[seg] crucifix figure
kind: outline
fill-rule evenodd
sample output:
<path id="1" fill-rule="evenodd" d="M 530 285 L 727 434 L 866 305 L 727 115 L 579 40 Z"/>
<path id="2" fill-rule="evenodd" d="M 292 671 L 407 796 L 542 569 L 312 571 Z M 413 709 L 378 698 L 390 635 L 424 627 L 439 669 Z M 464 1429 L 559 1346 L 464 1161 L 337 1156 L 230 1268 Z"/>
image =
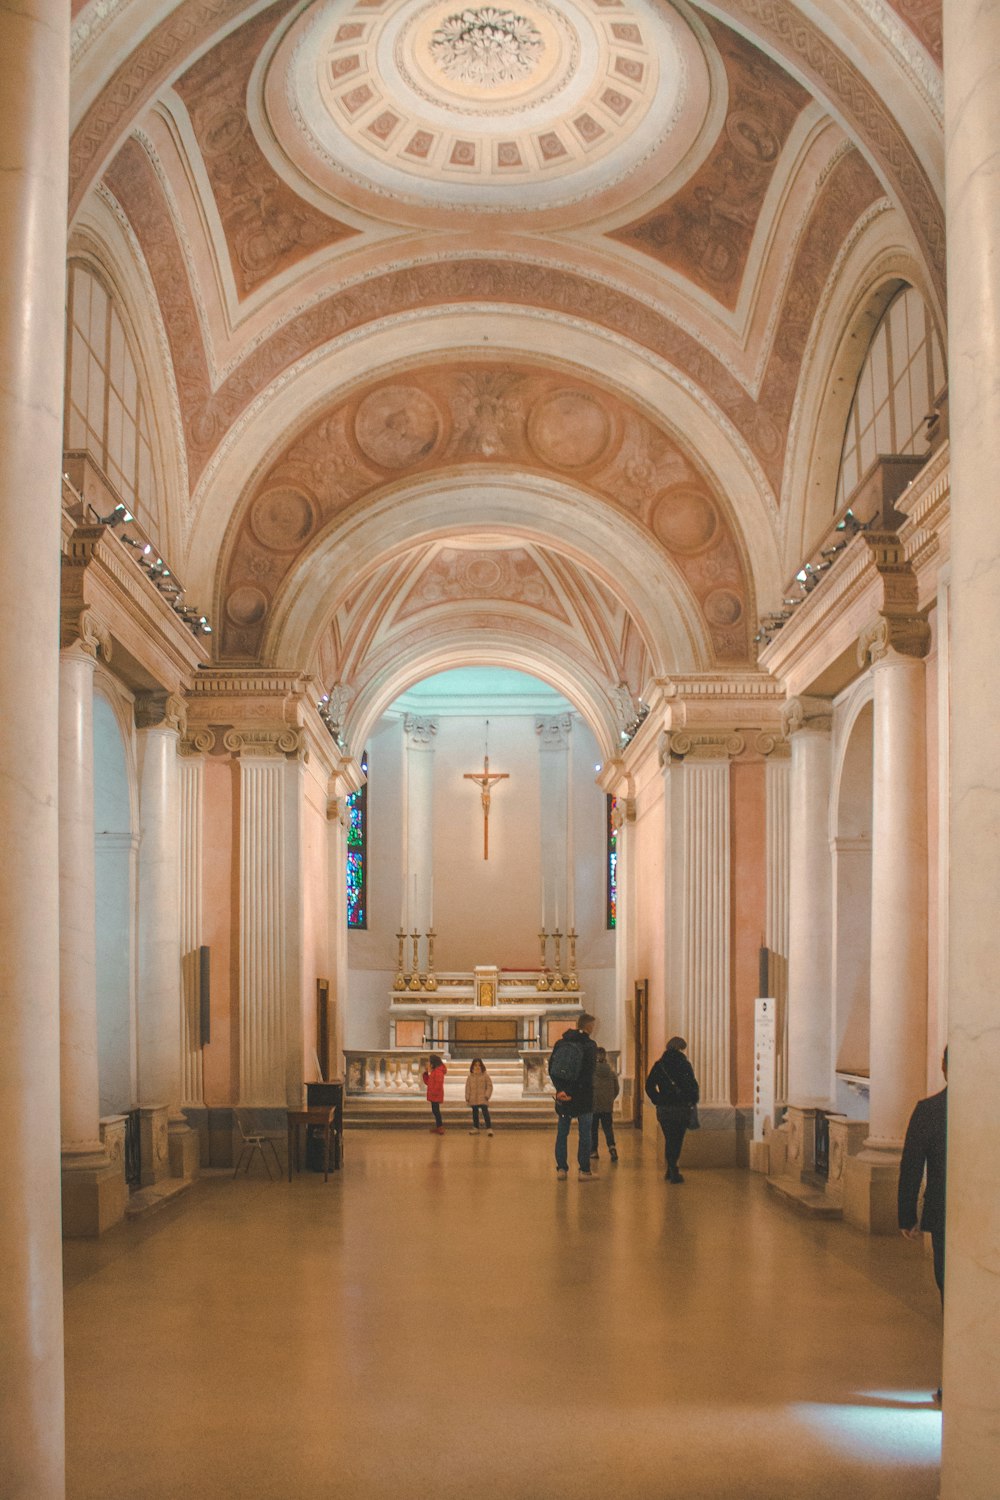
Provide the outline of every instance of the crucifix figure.
<path id="1" fill-rule="evenodd" d="M 480 788 L 484 820 L 484 860 L 488 860 L 488 824 L 492 787 L 501 780 L 509 778 L 509 773 L 490 773 L 488 755 L 484 755 L 484 765 L 481 773 L 464 773 L 463 778 L 474 781 Z"/>

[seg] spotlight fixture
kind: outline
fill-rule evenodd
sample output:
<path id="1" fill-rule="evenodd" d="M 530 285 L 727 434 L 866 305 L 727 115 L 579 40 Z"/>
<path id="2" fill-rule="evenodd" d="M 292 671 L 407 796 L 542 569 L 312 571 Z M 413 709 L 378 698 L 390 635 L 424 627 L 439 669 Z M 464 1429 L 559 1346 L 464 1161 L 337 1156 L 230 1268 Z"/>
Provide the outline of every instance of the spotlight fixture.
<path id="1" fill-rule="evenodd" d="M 108 516 L 97 518 L 99 524 L 114 527 L 118 525 L 133 522 L 135 518 L 123 503 L 119 503 Z"/>
<path id="2" fill-rule="evenodd" d="M 121 539 L 124 543 L 139 552 L 141 556 L 148 556 L 152 551 L 151 544 L 126 535 L 122 535 Z"/>

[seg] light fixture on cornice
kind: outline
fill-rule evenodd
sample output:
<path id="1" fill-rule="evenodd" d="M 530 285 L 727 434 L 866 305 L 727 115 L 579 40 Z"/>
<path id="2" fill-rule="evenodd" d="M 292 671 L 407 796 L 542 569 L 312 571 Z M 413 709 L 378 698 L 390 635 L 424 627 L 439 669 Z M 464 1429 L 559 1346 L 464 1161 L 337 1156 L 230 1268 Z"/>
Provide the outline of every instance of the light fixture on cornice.
<path id="1" fill-rule="evenodd" d="M 133 522 L 135 518 L 124 503 L 119 502 L 108 516 L 98 517 L 98 524 L 109 526 L 113 528 L 120 524 L 125 524 Z"/>

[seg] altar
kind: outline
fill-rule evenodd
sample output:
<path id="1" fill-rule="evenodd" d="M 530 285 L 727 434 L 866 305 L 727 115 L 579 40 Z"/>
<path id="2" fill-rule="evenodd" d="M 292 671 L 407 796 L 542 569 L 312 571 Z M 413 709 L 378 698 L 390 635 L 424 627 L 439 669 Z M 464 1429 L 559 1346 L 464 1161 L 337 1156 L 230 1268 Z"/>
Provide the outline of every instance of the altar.
<path id="1" fill-rule="evenodd" d="M 540 990 L 536 974 L 505 971 L 496 966 L 479 966 L 470 974 L 434 974 L 433 989 L 408 987 L 391 993 L 389 1010 L 390 1046 L 394 1048 L 427 1048 L 450 1057 L 474 1056 L 515 1057 L 524 1050 L 549 1049 L 583 1011 L 583 994 L 577 989 L 569 990 L 558 974 Z"/>

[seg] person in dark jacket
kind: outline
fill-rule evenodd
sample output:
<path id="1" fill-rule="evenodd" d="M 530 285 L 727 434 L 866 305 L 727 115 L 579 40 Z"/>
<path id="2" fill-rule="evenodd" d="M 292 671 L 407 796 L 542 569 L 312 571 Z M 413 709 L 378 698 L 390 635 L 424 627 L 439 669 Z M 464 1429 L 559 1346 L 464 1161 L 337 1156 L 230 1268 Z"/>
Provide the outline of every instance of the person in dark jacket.
<path id="1" fill-rule="evenodd" d="M 930 1232 L 932 1241 L 934 1274 L 943 1304 L 945 1264 L 945 1214 L 947 1135 L 947 1086 L 941 1092 L 917 1102 L 908 1124 L 900 1166 L 898 1188 L 898 1221 L 901 1232 L 908 1238 L 918 1239 L 923 1232 Z M 922 1213 L 918 1222 L 918 1197 L 926 1169 L 926 1183 Z M 942 1059 L 942 1071 L 947 1081 L 947 1048 Z"/>
<path id="2" fill-rule="evenodd" d="M 566 1030 L 555 1046 L 549 1060 L 549 1074 L 556 1089 L 555 1104 L 557 1119 L 555 1150 L 557 1179 L 566 1180 L 568 1173 L 568 1141 L 573 1118 L 578 1121 L 578 1164 L 580 1181 L 587 1182 L 592 1180 L 590 1159 L 593 1103 L 593 1081 L 598 1049 L 591 1036 L 597 1019 L 584 1011 L 577 1020 L 575 1029 Z M 582 1049 L 575 1076 L 570 1083 L 559 1077 L 558 1051 L 565 1046 Z"/>
<path id="3" fill-rule="evenodd" d="M 684 1038 L 675 1035 L 668 1042 L 664 1053 L 651 1069 L 645 1083 L 645 1093 L 656 1108 L 657 1118 L 664 1135 L 667 1167 L 664 1178 L 671 1183 L 681 1183 L 685 1180 L 679 1170 L 679 1158 L 693 1108 L 699 1101 L 700 1091 L 693 1069 L 685 1054 L 687 1044 Z"/>

